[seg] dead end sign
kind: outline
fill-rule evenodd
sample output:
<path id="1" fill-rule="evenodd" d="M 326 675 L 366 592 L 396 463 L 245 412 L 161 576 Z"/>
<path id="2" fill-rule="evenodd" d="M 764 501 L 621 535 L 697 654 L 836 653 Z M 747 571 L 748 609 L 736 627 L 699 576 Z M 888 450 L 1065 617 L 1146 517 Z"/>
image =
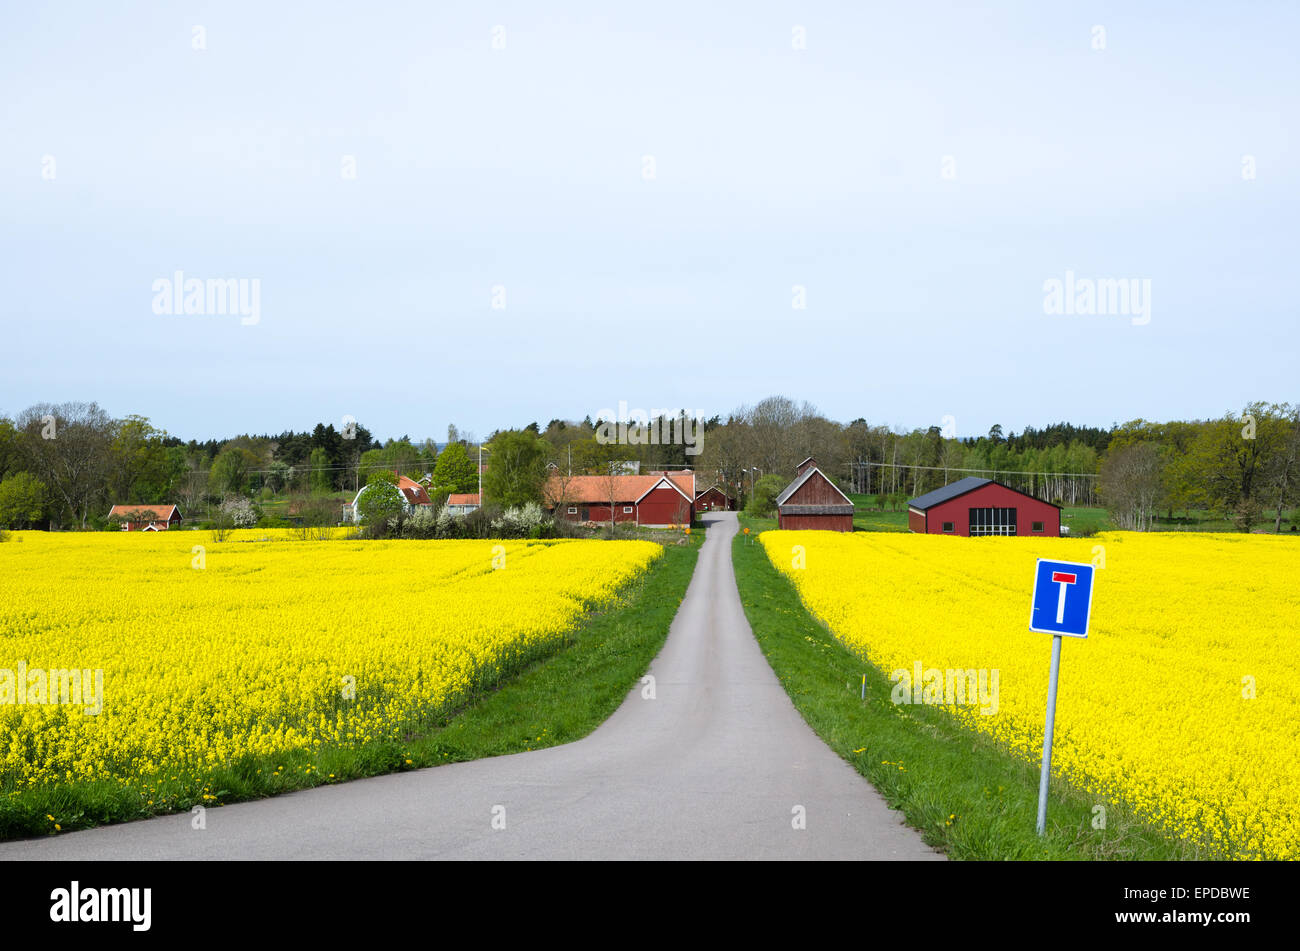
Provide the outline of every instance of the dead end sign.
<path id="1" fill-rule="evenodd" d="M 1089 625 L 1095 567 L 1089 564 L 1038 559 L 1031 608 L 1029 630 L 1053 634 L 1037 815 L 1037 834 L 1045 835 L 1047 806 L 1062 636 L 1086 638 Z"/>
<path id="2" fill-rule="evenodd" d="M 1037 565 L 1029 626 L 1031 631 L 1083 638 L 1087 637 L 1092 599 L 1094 568 L 1091 564 L 1065 562 L 1039 559 Z"/>

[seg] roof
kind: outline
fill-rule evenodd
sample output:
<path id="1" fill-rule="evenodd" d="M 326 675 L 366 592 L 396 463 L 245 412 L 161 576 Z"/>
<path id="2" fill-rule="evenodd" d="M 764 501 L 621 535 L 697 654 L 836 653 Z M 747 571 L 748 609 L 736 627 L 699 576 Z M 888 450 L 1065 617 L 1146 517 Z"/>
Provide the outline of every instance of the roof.
<path id="1" fill-rule="evenodd" d="M 479 505 L 479 494 L 475 493 L 469 494 L 449 494 L 447 501 L 447 505 L 456 505 L 460 506 L 469 505 Z"/>
<path id="2" fill-rule="evenodd" d="M 419 483 L 404 476 L 398 476 L 398 488 L 406 502 L 413 505 L 431 505 L 432 501 L 429 496 L 425 487 Z"/>
<path id="3" fill-rule="evenodd" d="M 697 498 L 700 498 L 712 491 L 717 491 L 726 498 L 731 499 L 730 495 L 716 483 L 714 483 L 704 490 L 697 492 Z"/>
<path id="4" fill-rule="evenodd" d="M 992 482 L 988 479 L 973 476 L 963 478 L 955 482 L 917 497 L 909 501 L 909 507 L 924 510 Z"/>
<path id="5" fill-rule="evenodd" d="M 554 505 L 561 501 L 572 504 L 609 504 L 611 500 L 611 478 L 613 482 L 613 502 L 631 503 L 637 501 L 661 482 L 668 481 L 690 501 L 692 497 L 694 477 L 692 473 L 663 476 L 653 475 L 618 475 L 614 476 L 596 475 L 581 475 L 566 478 L 553 474 L 546 484 L 544 496 L 548 505 Z"/>
<path id="6" fill-rule="evenodd" d="M 819 469 L 815 465 L 808 468 L 792 482 L 785 489 L 777 498 L 775 503 L 778 507 L 783 504 L 815 474 L 820 475 L 829 485 L 844 498 L 847 503 L 852 504 L 851 500 Z"/>
<path id="7" fill-rule="evenodd" d="M 678 492 L 688 503 L 693 501 L 691 496 L 683 485 L 676 484 L 678 483 L 666 475 L 661 475 L 656 482 L 643 492 L 642 495 L 637 497 L 635 501 L 639 503 L 644 497 L 661 485 L 666 485 Z M 690 492 L 694 490 L 694 481 L 692 477 Z"/>
<path id="8" fill-rule="evenodd" d="M 181 517 L 176 505 L 113 505 L 107 518 L 118 516 L 144 516 L 146 517 L 131 518 L 132 521 L 170 521 L 173 513 Z"/>
<path id="9" fill-rule="evenodd" d="M 969 476 L 943 487 L 909 500 L 908 507 L 923 511 L 987 485 L 996 485 L 1043 504 L 1059 508 L 1053 503 L 1038 498 L 1030 494 L 990 479 Z"/>

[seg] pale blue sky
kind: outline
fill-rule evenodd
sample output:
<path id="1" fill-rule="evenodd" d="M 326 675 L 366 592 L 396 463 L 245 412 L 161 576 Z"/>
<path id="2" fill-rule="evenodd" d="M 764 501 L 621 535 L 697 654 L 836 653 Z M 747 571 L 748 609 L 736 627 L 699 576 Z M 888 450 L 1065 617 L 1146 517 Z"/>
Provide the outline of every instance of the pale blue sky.
<path id="1" fill-rule="evenodd" d="M 380 435 L 443 436 L 448 422 L 479 432 L 628 404 L 721 413 L 776 392 L 814 403 L 829 416 L 913 427 L 955 416 L 959 435 L 1066 419 L 1078 423 L 1217 416 L 1252 399 L 1296 400 L 1300 342 L 1296 274 L 1300 87 L 1296 3 L 672 3 L 436 4 L 223 2 L 7 5 L 0 28 L 0 76 L 6 109 L 0 141 L 0 275 L 5 282 L 0 413 L 45 400 L 94 399 L 114 414 L 141 413 L 182 438 L 300 428 L 352 414 Z M 261 322 L 245 327 L 236 316 L 154 315 L 151 283 L 180 269 L 190 277 L 259 279 Z M 1043 313 L 1044 280 L 1075 276 L 1151 280 L 1151 320 Z M 791 309 L 792 285 L 807 287 L 807 310 Z M 356 156 L 356 180 L 340 176 L 342 156 Z M 1242 155 L 1254 156 L 1258 178 L 1242 180 Z M 492 309 L 492 286 L 506 287 L 506 309 Z M 793 27 L 806 29 L 807 50 L 792 49 Z M 193 26 L 205 27 L 206 50 L 192 49 Z M 642 179 L 644 155 L 655 157 L 657 178 Z M 1106 49 L 1093 50 L 1093 26 L 1104 26 Z M 943 156 L 954 156 L 955 179 L 940 176 Z M 55 179 L 42 178 L 42 157 L 54 157 Z M 494 26 L 504 26 L 505 49 L 492 49 Z"/>

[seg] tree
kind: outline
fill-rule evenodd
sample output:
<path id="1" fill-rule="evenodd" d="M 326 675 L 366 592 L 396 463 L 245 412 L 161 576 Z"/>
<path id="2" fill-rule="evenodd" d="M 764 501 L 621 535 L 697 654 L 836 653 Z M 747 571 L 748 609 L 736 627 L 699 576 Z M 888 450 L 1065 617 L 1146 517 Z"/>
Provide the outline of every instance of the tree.
<path id="1" fill-rule="evenodd" d="M 103 501 L 111 468 L 110 447 L 113 422 L 106 412 L 93 403 L 36 404 L 19 416 L 18 427 L 22 431 L 21 446 L 27 469 L 46 486 L 51 499 L 65 514 L 85 527 L 92 506 Z"/>
<path id="2" fill-rule="evenodd" d="M 776 499 L 785 488 L 786 482 L 782 477 L 774 474 L 768 474 L 759 478 L 754 486 L 752 498 L 746 508 L 746 514 L 756 517 L 770 517 L 776 510 Z"/>
<path id="3" fill-rule="evenodd" d="M 540 502 L 547 476 L 546 468 L 548 449 L 547 443 L 532 430 L 506 430 L 495 435 L 488 446 L 490 463 L 483 475 L 483 494 L 496 505 L 507 508 L 522 506 L 528 502 Z"/>
<path id="4" fill-rule="evenodd" d="M 310 471 L 309 485 L 312 492 L 326 494 L 332 491 L 333 487 L 332 475 L 329 469 L 329 462 L 328 451 L 323 447 L 318 447 L 311 450 L 309 459 Z"/>
<path id="5" fill-rule="evenodd" d="M 158 502 L 166 501 L 183 470 L 165 444 L 166 433 L 155 428 L 147 418 L 133 415 L 116 422 L 109 450 L 112 468 L 109 486 L 110 495 L 115 503 Z"/>
<path id="6" fill-rule="evenodd" d="M 1162 500 L 1163 480 L 1162 461 L 1159 451 L 1150 443 L 1137 443 L 1107 453 L 1100 475 L 1100 492 L 1115 525 L 1122 529 L 1149 531 Z"/>
<path id="7" fill-rule="evenodd" d="M 356 503 L 358 520 L 367 526 L 372 533 L 381 534 L 386 530 L 388 520 L 403 511 L 404 499 L 397 486 L 397 478 L 392 472 L 380 471 L 371 474 Z"/>
<path id="8" fill-rule="evenodd" d="M 1278 446 L 1265 470 L 1266 489 L 1271 503 L 1275 505 L 1275 516 L 1274 533 L 1280 533 L 1284 507 L 1300 498 L 1300 404 L 1292 408 L 1284 426 Z"/>
<path id="9" fill-rule="evenodd" d="M 453 442 L 448 444 L 439 456 L 433 472 L 434 485 L 441 488 L 448 488 L 453 492 L 465 493 L 476 492 L 478 487 L 478 468 L 476 463 L 470 459 L 464 445 L 458 442 Z"/>
<path id="10" fill-rule="evenodd" d="M 249 466 L 248 451 L 237 448 L 227 448 L 220 453 L 213 462 L 209 477 L 210 488 L 216 494 L 222 496 L 244 494 Z"/>
<path id="11" fill-rule="evenodd" d="M 28 472 L 18 472 L 0 482 L 0 527 L 24 528 L 39 520 L 44 510 L 46 495 L 46 487 L 37 479 Z"/>
<path id="12" fill-rule="evenodd" d="M 1204 497 L 1211 506 L 1229 515 L 1240 531 L 1247 531 L 1260 518 L 1267 489 L 1266 473 L 1276 468 L 1275 455 L 1284 449 L 1288 427 L 1286 412 L 1289 407 L 1254 402 L 1248 405 L 1239 418 L 1231 414 L 1205 424 L 1192 446 L 1190 463 L 1198 475 Z"/>

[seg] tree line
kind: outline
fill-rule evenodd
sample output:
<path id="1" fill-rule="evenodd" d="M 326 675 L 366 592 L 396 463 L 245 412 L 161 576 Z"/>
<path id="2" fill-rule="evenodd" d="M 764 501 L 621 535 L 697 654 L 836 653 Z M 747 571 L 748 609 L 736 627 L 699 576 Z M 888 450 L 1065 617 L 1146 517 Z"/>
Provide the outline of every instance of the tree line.
<path id="1" fill-rule="evenodd" d="M 969 474 L 983 474 L 1064 506 L 1104 504 L 1119 527 L 1150 530 L 1158 514 L 1197 509 L 1217 512 L 1245 531 L 1268 518 L 1279 531 L 1300 490 L 1300 408 L 1257 402 L 1217 419 L 1157 423 L 1139 419 L 1104 429 L 1061 422 L 1015 433 L 994 425 L 987 434 L 956 436 L 950 424 L 903 430 L 857 418 L 847 423 L 832 421 L 808 403 L 776 396 L 686 425 L 681 412 L 617 427 L 602 419 L 552 420 L 494 432 L 481 442 L 451 426 L 443 443 L 404 435 L 381 442 L 361 423 L 318 424 L 311 430 L 182 442 L 138 415 L 114 418 L 95 403 L 38 404 L 0 422 L 0 527 L 102 528 L 109 505 L 178 504 L 189 519 L 232 499 L 319 499 L 354 494 L 378 472 L 401 474 L 422 482 L 435 498 L 478 491 L 482 452 L 484 501 L 505 509 L 544 501 L 547 480 L 564 481 L 572 475 L 693 469 L 700 491 L 715 482 L 743 504 L 760 489 L 770 498 L 794 477 L 796 465 L 809 456 L 845 490 L 865 497 L 865 505 L 895 505 Z"/>

